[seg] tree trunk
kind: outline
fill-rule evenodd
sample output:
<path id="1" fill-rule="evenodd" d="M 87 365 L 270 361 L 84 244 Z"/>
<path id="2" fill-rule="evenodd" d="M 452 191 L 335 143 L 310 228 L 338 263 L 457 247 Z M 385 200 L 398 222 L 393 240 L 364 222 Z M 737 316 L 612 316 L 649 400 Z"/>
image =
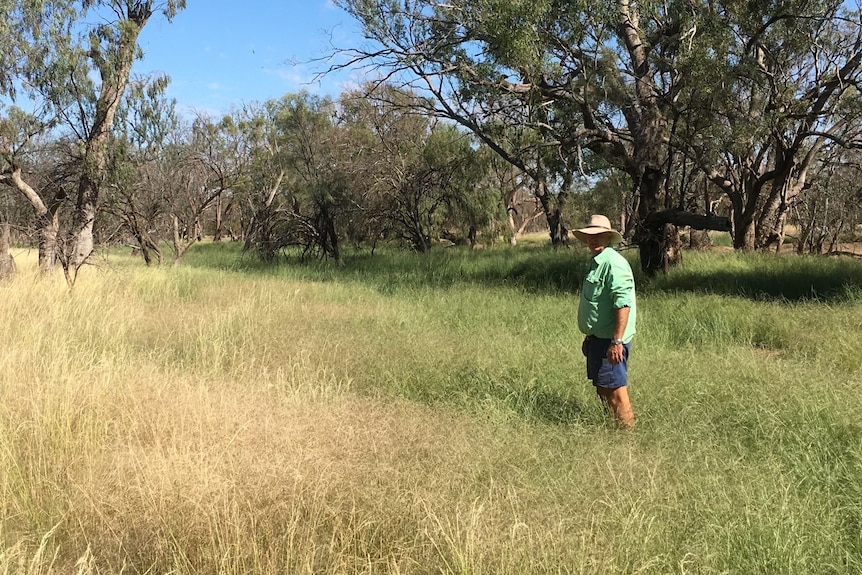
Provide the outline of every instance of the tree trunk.
<path id="1" fill-rule="evenodd" d="M 534 192 L 541 205 L 547 221 L 549 230 L 549 235 L 553 246 L 557 247 L 567 242 L 568 230 L 566 229 L 562 220 L 561 207 L 561 201 L 559 201 L 554 206 L 548 193 L 547 183 L 540 177 L 535 183 L 535 188 Z"/>
<path id="2" fill-rule="evenodd" d="M 634 237 L 638 245 L 641 268 L 649 277 L 660 271 L 665 272 L 668 266 L 666 246 L 666 222 L 654 215 L 658 213 L 658 199 L 662 176 L 659 169 L 646 169 L 637 177 L 634 194 L 640 197 L 638 209 L 638 223 Z"/>
<path id="3" fill-rule="evenodd" d="M 65 198 L 64 194 L 57 194 L 50 203 L 46 204 L 42 197 L 24 178 L 20 166 L 14 165 L 6 175 L 9 179 L 4 179 L 22 194 L 28 201 L 32 207 L 39 226 L 38 254 L 39 268 L 41 272 L 48 272 L 52 270 L 56 262 L 58 254 L 58 241 L 59 223 L 58 212 L 60 205 Z"/>
<path id="4" fill-rule="evenodd" d="M 840 235 L 844 228 L 846 223 L 844 218 L 841 219 L 832 236 L 830 244 L 827 253 L 831 253 L 834 252 Z"/>
<path id="5" fill-rule="evenodd" d="M 780 251 L 784 236 L 784 225 L 786 221 L 786 213 L 788 209 L 786 188 L 784 188 L 785 184 L 781 184 L 781 189 L 771 193 L 760 214 L 755 231 L 755 248 L 761 250 L 766 250 L 775 245 L 776 252 Z M 779 185 L 779 180 L 775 180 L 773 185 Z"/>
<path id="6" fill-rule="evenodd" d="M 755 245 L 755 237 L 753 221 L 753 215 L 750 210 L 745 210 L 741 198 L 735 194 L 731 196 L 733 219 L 732 217 L 733 228 L 732 232 L 734 249 L 745 251 L 754 251 Z"/>
<path id="7" fill-rule="evenodd" d="M 172 218 L 172 231 L 174 254 L 174 259 L 173 264 L 175 267 L 179 266 L 187 250 L 193 242 L 189 240 L 183 240 L 183 235 L 180 230 L 180 222 L 178 217 L 175 214 Z"/>
<path id="8" fill-rule="evenodd" d="M 563 222 L 561 212 L 559 208 L 555 207 L 549 210 L 546 214 L 549 227 L 549 233 L 552 245 L 558 247 L 567 243 L 568 231 Z"/>
<path id="9" fill-rule="evenodd" d="M 44 273 L 52 271 L 57 261 L 58 251 L 59 219 L 56 210 L 54 213 L 48 212 L 40 216 L 37 220 L 39 224 L 38 257 L 39 270 Z"/>
<path id="10" fill-rule="evenodd" d="M 78 270 L 87 260 L 92 253 L 94 246 L 93 230 L 98 204 L 98 199 L 101 177 L 98 181 L 86 173 L 89 169 L 85 168 L 85 173 L 82 177 L 79 186 L 78 198 L 72 232 L 72 248 L 68 258 L 68 268 L 67 275 L 70 275 L 73 283 Z M 104 173 L 104 159 L 95 161 L 102 167 L 89 168 L 91 174 Z M 85 164 L 91 163 L 85 159 Z"/>
<path id="11" fill-rule="evenodd" d="M 213 237 L 213 241 L 217 243 L 221 241 L 223 233 L 223 219 L 224 215 L 223 200 L 222 194 L 219 194 L 216 199 L 215 204 L 215 228 Z"/>
<path id="12" fill-rule="evenodd" d="M 328 206 L 325 202 L 321 202 L 321 212 L 323 228 L 320 232 L 320 236 L 323 240 L 323 247 L 325 252 L 334 259 L 339 267 L 343 267 L 343 260 L 341 256 L 340 247 L 336 230 L 335 223 Z"/>
<path id="13" fill-rule="evenodd" d="M 682 260 L 682 243 L 679 233 L 678 226 L 689 226 L 693 229 L 727 231 L 731 225 L 729 219 L 721 216 L 692 214 L 681 210 L 672 209 L 653 212 L 646 216 L 641 223 L 641 235 L 638 239 L 641 250 L 641 258 L 649 257 L 653 258 L 646 267 L 642 258 L 642 270 L 651 275 L 658 271 L 666 272 L 670 266 L 679 264 Z M 645 254 L 644 250 L 646 245 L 653 251 Z"/>
<path id="14" fill-rule="evenodd" d="M 689 245 L 692 250 L 705 250 L 711 246 L 711 240 L 708 231 L 704 230 L 698 230 L 694 228 L 691 228 L 689 234 Z"/>
<path id="15" fill-rule="evenodd" d="M 514 217 L 515 211 L 510 201 L 507 211 L 507 215 L 509 230 L 510 231 L 509 244 L 516 247 L 518 239 L 518 232 Z"/>
<path id="16" fill-rule="evenodd" d="M 10 243 L 10 227 L 8 223 L 2 223 L 0 226 L 0 281 L 11 279 L 15 276 L 17 270 L 13 256 L 9 253 Z"/>
<path id="17" fill-rule="evenodd" d="M 147 267 L 150 267 L 153 263 L 154 257 L 157 264 L 161 265 L 163 261 L 163 255 L 159 247 L 151 238 L 148 233 L 140 233 L 137 237 L 142 255 L 143 258 Z"/>
<path id="18" fill-rule="evenodd" d="M 94 48 L 99 65 L 102 84 L 97 101 L 94 121 L 85 144 L 83 171 L 79 182 L 75 216 L 71 233 L 71 249 L 67 256 L 64 267 L 68 283 L 74 284 L 78 271 L 91 255 L 94 247 L 93 229 L 98 207 L 100 188 L 105 175 L 107 163 L 107 150 L 115 113 L 126 87 L 138 47 L 137 41 L 139 34 L 151 15 L 151 6 L 146 3 L 136 3 L 132 9 L 130 2 L 129 15 L 119 22 L 119 37 L 113 49 L 117 50 L 115 57 L 107 58 Z"/>

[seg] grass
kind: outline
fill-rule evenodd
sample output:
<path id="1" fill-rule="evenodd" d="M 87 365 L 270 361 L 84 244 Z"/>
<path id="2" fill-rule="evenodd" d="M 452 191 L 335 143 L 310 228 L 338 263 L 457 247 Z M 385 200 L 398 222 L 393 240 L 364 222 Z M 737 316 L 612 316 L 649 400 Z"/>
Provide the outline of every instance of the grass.
<path id="1" fill-rule="evenodd" d="M 343 270 L 324 262 L 263 267 L 229 245 L 200 245 L 181 268 L 146 269 L 123 254 L 110 254 L 82 275 L 71 293 L 60 278 L 36 278 L 31 254 L 16 254 L 22 274 L 12 283 L 0 284 L 0 319 L 6 344 L 0 358 L 0 572 L 7 573 L 680 573 L 862 573 L 862 431 L 857 414 L 862 388 L 862 362 L 856 349 L 862 324 L 862 264 L 852 259 L 687 253 L 684 267 L 652 280 L 638 276 L 639 322 L 631 370 L 638 430 L 624 434 L 611 429 L 583 374 L 575 314 L 587 253 L 528 245 L 471 252 L 451 248 L 422 256 L 398 253 L 348 254 Z"/>

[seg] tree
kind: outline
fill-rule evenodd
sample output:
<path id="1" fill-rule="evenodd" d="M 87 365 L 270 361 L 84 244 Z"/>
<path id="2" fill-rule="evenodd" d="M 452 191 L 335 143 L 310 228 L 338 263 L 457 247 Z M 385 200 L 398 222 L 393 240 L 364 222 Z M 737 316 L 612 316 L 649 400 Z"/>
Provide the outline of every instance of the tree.
<path id="1" fill-rule="evenodd" d="M 862 221 L 862 156 L 859 150 L 847 151 L 835 146 L 832 155 L 825 158 L 815 167 L 817 174 L 804 195 L 798 196 L 792 206 L 792 221 L 797 225 L 796 253 L 812 253 L 816 254 L 834 251 L 842 233 L 852 233 Z"/>
<path id="2" fill-rule="evenodd" d="M 478 240 L 484 235 L 492 242 L 496 240 L 501 231 L 509 227 L 509 216 L 507 205 L 500 193 L 500 182 L 497 178 L 499 174 L 492 171 L 492 161 L 500 157 L 483 145 L 476 146 L 475 137 L 470 134 L 469 141 L 460 134 L 465 146 L 460 153 L 466 169 L 465 178 L 461 179 L 461 188 L 454 193 L 443 225 L 447 227 L 453 226 L 462 230 L 466 229 L 468 243 L 472 248 L 482 247 Z M 509 236 L 510 246 L 513 237 Z"/>
<path id="3" fill-rule="evenodd" d="M 487 186 L 497 190 L 498 200 L 505 210 L 509 235 L 509 244 L 514 246 L 529 226 L 544 214 L 541 205 L 532 193 L 526 180 L 527 176 L 510 163 L 497 154 L 491 154 L 489 158 L 489 173 L 487 179 Z"/>
<path id="4" fill-rule="evenodd" d="M 161 242 L 168 236 L 165 224 L 171 203 L 169 178 L 165 175 L 164 164 L 170 151 L 179 145 L 179 121 L 175 112 L 175 102 L 164 98 L 164 90 L 167 85 L 166 78 L 137 78 L 130 83 L 123 105 L 118 109 L 116 124 L 111 144 L 106 179 L 105 210 L 120 220 L 122 228 L 130 235 L 147 266 L 155 262 L 162 264 Z"/>
<path id="5" fill-rule="evenodd" d="M 351 164 L 364 170 L 364 179 L 371 188 L 360 201 L 366 212 L 375 214 L 381 224 L 381 231 L 397 238 L 416 251 L 425 252 L 430 251 L 434 236 L 460 227 L 469 241 L 475 243 L 479 228 L 485 225 L 498 202 L 491 190 L 480 185 L 488 170 L 487 151 L 479 148 L 470 133 L 459 129 L 453 123 L 435 122 L 417 111 L 419 97 L 411 91 L 385 85 L 369 86 L 341 98 L 343 125 L 351 135 L 351 141 L 362 140 L 365 152 Z"/>
<path id="6" fill-rule="evenodd" d="M 826 141 L 856 142 L 847 131 L 861 123 L 848 99 L 858 98 L 859 15 L 845 11 L 839 0 L 769 0 L 765 2 L 636 2 L 620 0 L 607 4 L 562 0 L 452 0 L 443 4 L 432 0 L 337 0 L 339 5 L 360 22 L 373 47 L 343 51 L 352 56 L 344 66 L 363 64 L 433 97 L 434 107 L 428 111 L 461 123 L 535 180 L 538 199 L 547 198 L 542 188 L 552 182 L 563 182 L 562 193 L 577 169 L 616 169 L 628 175 L 634 212 L 634 240 L 639 244 L 642 266 L 649 274 L 667 265 L 666 226 L 690 219 L 672 205 L 693 166 L 729 195 L 734 207 L 735 243 L 741 248 L 750 234 L 759 235 L 758 246 L 778 241 L 775 230 L 786 215 L 789 198 L 804 189 L 810 163 Z M 523 130 L 531 147 L 513 145 L 501 136 L 500 127 Z M 703 223 L 725 226 L 721 219 L 706 218 Z M 546 209 L 553 235 L 553 210 Z"/>
<path id="7" fill-rule="evenodd" d="M 15 262 L 13 256 L 9 253 L 10 243 L 10 226 L 7 222 L 0 220 L 0 281 L 6 280 L 14 277 L 16 270 Z"/>
<path id="8" fill-rule="evenodd" d="M 0 158 L 2 158 L 2 172 L 0 172 L 0 182 L 21 193 L 22 197 L 31 205 L 38 230 L 38 256 L 40 270 L 47 271 L 53 269 L 58 255 L 58 242 L 60 209 L 72 191 L 63 185 L 49 186 L 45 178 L 46 171 L 39 169 L 40 160 L 53 155 L 47 139 L 38 137 L 49 129 L 51 122 L 45 122 L 15 106 L 11 106 L 0 121 Z M 41 172 L 41 186 L 36 182 L 40 180 L 36 172 Z M 63 165 L 58 161 L 57 166 Z"/>
<path id="9" fill-rule="evenodd" d="M 251 227 L 246 239 L 246 247 L 256 247 L 264 259 L 274 259 L 281 250 L 290 246 L 300 246 L 303 257 L 316 256 L 329 257 L 342 264 L 339 227 L 352 207 L 348 194 L 350 185 L 348 175 L 344 168 L 344 160 L 349 154 L 350 144 L 334 123 L 336 112 L 332 100 L 303 92 L 299 94 L 289 94 L 278 100 L 265 103 L 256 120 L 248 124 L 254 135 L 254 156 L 249 187 L 252 208 Z"/>
<path id="10" fill-rule="evenodd" d="M 862 146 L 860 135 L 860 75 L 862 71 L 862 23 L 859 12 L 848 12 L 841 1 L 778 0 L 755 6 L 739 6 L 733 2 L 699 5 L 696 13 L 697 33 L 691 38 L 698 56 L 686 71 L 692 76 L 688 92 L 678 100 L 686 123 L 675 142 L 730 199 L 733 206 L 734 246 L 741 249 L 779 247 L 783 240 L 783 226 L 789 210 L 810 185 L 811 172 L 828 149 L 835 146 L 850 148 Z"/>
<path id="11" fill-rule="evenodd" d="M 660 238 L 643 226 L 647 215 L 660 209 L 668 157 L 668 112 L 681 84 L 669 65 L 679 48 L 689 13 L 683 5 L 640 3 L 619 0 L 609 5 L 561 0 L 518 2 L 495 0 L 414 1 L 340 0 L 336 3 L 361 22 L 367 36 L 383 48 L 346 50 L 353 56 L 347 66 L 361 62 L 382 68 L 385 77 L 396 78 L 435 98 L 433 113 L 458 121 L 532 179 L 536 196 L 543 204 L 554 242 L 562 240 L 561 209 L 550 202 L 565 202 L 576 174 L 590 155 L 600 158 L 605 167 L 615 167 L 627 174 L 638 206 L 637 218 L 642 265 L 650 272 L 663 267 L 665 257 Z M 522 135 L 515 143 L 506 137 L 517 129 Z"/>
<path id="12" fill-rule="evenodd" d="M 14 37 L 11 53 L 4 56 L 14 64 L 0 83 L 4 95 L 16 99 L 21 95 L 34 104 L 34 113 L 6 118 L 15 128 L 4 130 L 5 134 L 17 133 L 17 140 L 4 140 L 1 150 L 4 158 L 3 181 L 21 193 L 30 201 L 44 231 L 40 243 L 40 265 L 45 270 L 54 266 L 53 252 L 60 258 L 68 283 L 73 284 L 80 268 L 91 255 L 94 245 L 93 227 L 98 211 L 101 188 L 108 167 L 108 148 L 115 114 L 127 84 L 133 62 L 141 54 L 136 39 L 155 11 L 160 10 L 170 21 L 185 5 L 185 0 L 167 0 L 161 3 L 150 0 L 56 0 L 44 2 L 17 2 L 9 15 L 9 27 Z M 73 215 L 61 242 L 56 233 L 58 225 L 55 221 L 59 206 L 67 197 L 46 197 L 22 178 L 21 154 L 38 134 L 43 134 L 61 125 L 67 128 L 78 144 L 79 175 L 75 191 Z M 90 25 L 85 18 L 91 14 L 97 15 L 99 23 Z"/>
<path id="13" fill-rule="evenodd" d="M 227 115 L 216 122 L 200 114 L 185 132 L 185 137 L 167 149 L 162 162 L 163 172 L 163 186 L 166 191 L 167 210 L 171 225 L 172 246 L 174 251 L 174 264 L 178 265 L 189 248 L 203 237 L 205 214 L 215 210 L 214 232 L 220 228 L 223 211 L 222 202 L 226 195 L 232 194 L 241 187 L 249 176 L 248 172 L 251 159 L 251 148 L 242 127 L 232 115 Z"/>

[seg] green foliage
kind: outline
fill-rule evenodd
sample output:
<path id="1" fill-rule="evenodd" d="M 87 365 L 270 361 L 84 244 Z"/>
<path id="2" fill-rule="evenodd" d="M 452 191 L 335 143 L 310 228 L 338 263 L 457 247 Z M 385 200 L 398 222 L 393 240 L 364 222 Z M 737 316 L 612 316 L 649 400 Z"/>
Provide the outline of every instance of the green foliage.
<path id="1" fill-rule="evenodd" d="M 548 1 L 459 0 L 443 3 L 420 0 L 377 2 L 341 0 L 337 3 L 360 20 L 368 36 L 380 49 L 352 52 L 361 61 L 383 68 L 406 84 L 428 90 L 435 100 L 417 109 L 449 118 L 477 134 L 491 149 L 531 178 L 552 222 L 556 211 L 565 206 L 572 175 L 582 169 L 592 178 L 611 167 L 627 174 L 639 222 L 663 205 L 699 206 L 704 193 L 729 195 L 736 206 L 737 247 L 766 248 L 781 234 L 775 227 L 785 220 L 788 203 L 777 194 L 803 194 L 815 174 L 812 159 L 828 153 L 829 141 L 845 146 L 858 139 L 859 121 L 852 102 L 860 69 L 858 14 L 836 0 L 695 3 L 680 1 L 603 3 Z M 704 179 L 715 191 L 704 191 Z M 679 199 L 664 198 L 672 190 Z"/>
<path id="2" fill-rule="evenodd" d="M 538 78 L 543 68 L 545 47 L 542 42 L 540 29 L 551 12 L 551 0 L 532 1 L 526 0 L 484 0 L 476 3 L 473 13 L 478 34 L 488 43 L 488 54 L 504 67 L 514 70 L 525 78 Z"/>

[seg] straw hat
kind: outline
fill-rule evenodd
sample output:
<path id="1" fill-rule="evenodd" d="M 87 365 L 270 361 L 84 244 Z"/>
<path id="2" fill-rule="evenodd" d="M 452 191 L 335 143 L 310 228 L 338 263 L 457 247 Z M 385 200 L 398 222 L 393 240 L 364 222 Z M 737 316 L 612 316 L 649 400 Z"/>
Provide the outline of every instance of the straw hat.
<path id="1" fill-rule="evenodd" d="M 610 234 L 611 238 L 608 244 L 613 245 L 620 243 L 623 240 L 621 234 L 612 228 L 610 221 L 605 215 L 592 215 L 589 220 L 585 228 L 577 229 L 572 232 L 575 237 L 584 242 L 586 242 L 588 236 L 603 234 Z"/>

